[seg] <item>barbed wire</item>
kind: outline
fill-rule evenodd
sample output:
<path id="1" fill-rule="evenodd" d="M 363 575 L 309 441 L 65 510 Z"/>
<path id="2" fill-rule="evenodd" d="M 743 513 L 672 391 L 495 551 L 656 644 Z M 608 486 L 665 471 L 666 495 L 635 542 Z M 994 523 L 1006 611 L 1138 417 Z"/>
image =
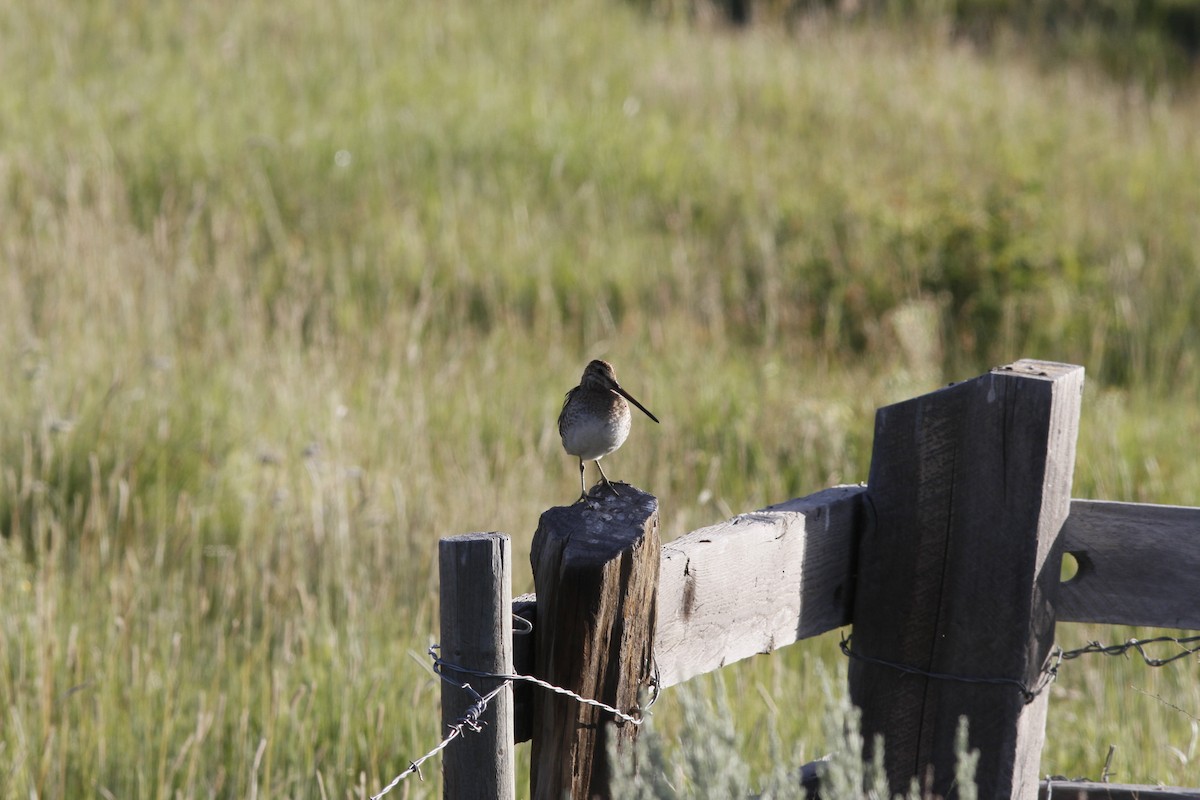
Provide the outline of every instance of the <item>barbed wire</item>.
<path id="1" fill-rule="evenodd" d="M 421 778 L 420 766 L 443 750 L 465 730 L 480 732 L 483 727 L 482 717 L 491 701 L 506 687 L 517 681 L 524 681 L 612 714 L 620 720 L 638 726 L 642 724 L 649 709 L 657 700 L 660 693 L 656 661 L 651 686 L 653 693 L 645 708 L 635 708 L 636 716 L 530 675 L 497 673 L 465 667 L 445 660 L 438 655 L 439 644 L 429 646 L 428 653 L 432 660 L 434 672 L 444 681 L 468 693 L 472 699 L 464 713 L 449 725 L 447 736 L 425 754 L 413 762 L 370 800 L 378 800 L 395 788 L 402 780 L 415 773 Z M 1028 704 L 1056 680 L 1061 663 L 1087 654 L 1125 655 L 1133 649 L 1149 667 L 1160 667 L 1200 652 L 1200 635 L 1185 637 L 1160 636 L 1147 639 L 1132 638 L 1121 644 L 1106 645 L 1093 641 L 1082 647 L 1066 651 L 1056 646 L 1048 657 L 1036 685 L 1031 687 L 1021 680 L 1003 677 L 978 677 L 936 672 L 905 664 L 862 654 L 851 649 L 851 636 L 844 633 L 839 645 L 842 652 L 849 658 L 890 668 L 900 672 L 938 680 L 987 685 L 1009 685 L 1018 689 Z M 501 684 L 482 696 L 467 682 L 454 680 L 446 674 L 447 670 L 463 675 L 499 680 Z M 1165 658 L 1152 657 L 1146 650 L 1147 646 L 1170 642 L 1181 647 L 1181 651 Z"/>
<path id="2" fill-rule="evenodd" d="M 1031 702 L 1056 680 L 1061 663 L 1087 654 L 1124 655 L 1134 649 L 1149 667 L 1159 667 L 1200 652 L 1200 636 L 1179 637 L 1161 636 L 1148 639 L 1132 638 L 1121 644 L 1105 645 L 1093 640 L 1083 647 L 1066 651 L 1056 646 L 1050 654 L 1040 672 L 1040 677 L 1036 685 L 1031 687 L 1021 680 L 1003 677 L 977 677 L 935 672 L 910 665 L 865 655 L 850 648 L 851 636 L 843 634 L 839 649 L 849 658 L 890 668 L 903 673 L 939 680 L 975 684 L 1010 685 L 1019 689 L 1027 704 Z M 1154 658 L 1146 650 L 1146 646 L 1169 642 L 1178 645 L 1183 649 L 1167 658 Z"/>
<path id="3" fill-rule="evenodd" d="M 1130 650 L 1136 650 L 1146 664 L 1151 667 L 1160 667 L 1175 661 L 1200 652 L 1200 635 L 1184 637 L 1161 636 L 1148 639 L 1131 638 L 1121 645 L 1103 645 L 1096 641 L 1089 642 L 1086 646 L 1062 653 L 1061 660 L 1071 660 L 1082 655 L 1095 653 L 1112 656 L 1123 655 Z M 1145 650 L 1146 645 L 1169 643 L 1179 644 L 1182 650 L 1166 659 L 1152 658 Z"/>
<path id="4" fill-rule="evenodd" d="M 445 738 L 423 756 L 411 762 L 409 767 L 398 775 L 378 793 L 372 796 L 371 800 L 377 800 L 387 794 L 405 778 L 414 773 L 423 780 L 420 770 L 421 765 L 445 748 L 456 738 L 462 735 L 464 727 L 476 733 L 482 731 L 483 724 L 480 720 L 488 705 L 510 682 L 505 681 L 485 695 L 481 695 L 467 683 L 450 682 L 472 695 L 473 701 L 459 718 L 448 726 L 449 732 Z"/>
<path id="5" fill-rule="evenodd" d="M 1019 689 L 1028 704 L 1051 682 L 1056 678 L 1058 665 L 1057 661 L 1048 667 L 1044 667 L 1038 684 L 1032 688 L 1019 679 L 1000 677 L 977 677 L 935 672 L 910 665 L 865 655 L 852 650 L 850 646 L 851 637 L 844 634 L 839 646 L 844 655 L 852 659 L 887 667 L 900 672 L 938 680 L 976 684 L 999 685 L 1010 685 Z M 1050 660 L 1054 660 L 1055 654 L 1051 654 Z"/>
<path id="6" fill-rule="evenodd" d="M 378 800 L 397 786 L 402 780 L 415 773 L 421 779 L 420 766 L 445 748 L 466 729 L 475 732 L 481 732 L 483 727 L 481 719 L 491 701 L 506 687 L 516 681 L 524 681 L 610 713 L 619 719 L 636 726 L 642 725 L 645 719 L 644 715 L 659 697 L 657 663 L 654 664 L 655 673 L 650 684 L 654 692 L 645 708 L 634 709 L 639 716 L 634 716 L 597 700 L 588 698 L 530 675 L 497 673 L 469 668 L 444 660 L 438 654 L 439 644 L 432 644 L 427 651 L 432 660 L 434 672 L 444 681 L 465 691 L 471 696 L 472 702 L 460 717 L 448 726 L 449 731 L 444 739 L 422 757 L 410 763 L 409 767 L 398 775 L 378 793 L 372 796 L 370 800 Z M 500 684 L 485 695 L 480 695 L 469 683 L 456 681 L 445 674 L 447 670 L 465 675 L 500 680 Z"/>
<path id="7" fill-rule="evenodd" d="M 1138 693 L 1155 700 L 1164 705 L 1182 714 L 1197 723 L 1200 723 L 1200 718 L 1180 706 L 1165 699 L 1161 695 L 1152 693 L 1131 684 L 1129 687 Z"/>
<path id="8" fill-rule="evenodd" d="M 572 691 L 555 685 L 533 676 L 517 674 L 499 674 L 467 668 L 446 661 L 434 655 L 434 666 L 436 671 L 447 668 L 459 673 L 481 677 L 499 679 L 507 681 L 524 681 L 541 687 L 557 694 L 569 697 L 583 704 L 599 708 L 612 714 L 622 721 L 638 726 L 644 722 L 644 717 L 635 717 L 619 710 L 600 701 L 584 697 Z M 650 707 L 657 699 L 656 691 L 646 709 L 639 709 L 642 713 Z"/>

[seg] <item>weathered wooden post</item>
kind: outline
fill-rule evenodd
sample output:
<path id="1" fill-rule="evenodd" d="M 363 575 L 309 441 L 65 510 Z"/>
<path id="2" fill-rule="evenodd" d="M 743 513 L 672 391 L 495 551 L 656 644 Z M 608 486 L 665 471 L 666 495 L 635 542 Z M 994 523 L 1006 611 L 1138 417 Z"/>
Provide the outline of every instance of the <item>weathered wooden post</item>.
<path id="1" fill-rule="evenodd" d="M 913 775 L 940 796 L 951 796 L 954 776 L 954 737 L 960 715 L 970 719 L 970 746 L 982 751 L 977 773 L 980 798 L 1034 798 L 1049 698 L 1045 692 L 1029 699 L 1014 682 L 1037 688 L 1054 639 L 1056 595 L 1060 577 L 1060 532 L 1068 515 L 1084 369 L 1078 366 L 1023 360 L 985 375 L 878 411 L 868 493 L 869 514 L 874 515 L 860 543 L 852 649 L 865 658 L 850 661 L 851 700 L 862 709 L 864 736 L 883 735 L 887 771 L 893 792 L 905 791 Z M 897 665 L 919 670 L 920 674 L 904 673 Z"/>
<path id="2" fill-rule="evenodd" d="M 586 501 L 544 512 L 533 541 L 531 555 L 537 602 L 534 674 L 551 683 L 624 711 L 635 708 L 640 690 L 648 684 L 652 670 L 651 648 L 656 617 L 656 596 L 661 547 L 657 531 L 657 498 L 621 483 L 619 498 L 603 487 L 596 487 Z M 563 696 L 538 689 L 534 695 L 531 765 L 531 795 L 534 800 L 559 800 L 566 795 L 578 800 L 610 796 L 605 737 L 613 715 Z M 617 722 L 618 747 L 633 741 L 638 730 L 633 724 Z"/>
<path id="3" fill-rule="evenodd" d="M 511 553 L 509 537 L 501 533 L 472 533 L 439 540 L 441 658 L 450 664 L 494 674 L 512 674 Z M 443 751 L 444 798 L 515 798 L 514 737 L 512 686 L 507 686 L 490 703 L 487 712 L 481 717 L 482 731 L 465 733 Z M 461 717 L 474 699 L 469 693 L 442 682 L 442 731 Z M 447 677 L 468 684 L 482 696 L 496 688 L 500 681 L 446 669 Z"/>

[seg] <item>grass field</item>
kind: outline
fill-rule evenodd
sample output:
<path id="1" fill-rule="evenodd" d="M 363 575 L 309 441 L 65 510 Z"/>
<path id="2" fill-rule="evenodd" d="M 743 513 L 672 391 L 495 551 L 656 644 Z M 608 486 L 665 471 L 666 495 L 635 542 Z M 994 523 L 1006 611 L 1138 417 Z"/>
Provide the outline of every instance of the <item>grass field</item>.
<path id="1" fill-rule="evenodd" d="M 1087 365 L 1075 496 L 1200 505 L 1200 269 L 1200 100 L 1118 85 L 1086 65 L 1045 70 L 1016 53 L 988 57 L 948 40 L 937 27 L 803 25 L 793 33 L 660 21 L 611 1 L 388 3 L 67 3 L 51 0 L 0 7 L 0 551 L 0 791 L 11 797 L 360 797 L 376 790 L 438 739 L 438 689 L 423 651 L 436 636 L 436 539 L 471 530 L 509 531 L 519 558 L 514 589 L 531 588 L 524 557 L 540 511 L 575 498 L 577 469 L 560 448 L 554 422 L 563 396 L 591 356 L 611 359 L 623 383 L 664 421 L 636 428 L 607 471 L 659 495 L 665 539 L 732 514 L 867 476 L 874 408 L 1026 355 Z M 1069 663 L 1053 693 L 1043 772 L 1098 777 L 1111 742 L 1118 781 L 1200 784 L 1200 676 L 1195 659 L 1162 670 L 1096 658 Z M 735 742 L 753 771 L 770 767 L 769 718 L 801 758 L 824 753 L 822 677 L 840 664 L 834 641 L 822 639 L 726 669 L 723 684 L 737 699 Z M 1062 626 L 1063 646 L 1127 638 L 1129 630 Z M 437 795 L 437 774 L 398 789 L 401 798 Z M 665 731 L 683 724 L 667 693 L 656 716 Z"/>

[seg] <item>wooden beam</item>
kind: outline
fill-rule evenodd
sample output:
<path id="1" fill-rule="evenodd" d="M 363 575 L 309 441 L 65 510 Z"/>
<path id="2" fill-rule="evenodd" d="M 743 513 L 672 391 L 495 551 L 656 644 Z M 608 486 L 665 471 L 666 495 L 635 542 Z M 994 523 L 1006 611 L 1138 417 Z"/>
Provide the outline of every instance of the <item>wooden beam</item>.
<path id="1" fill-rule="evenodd" d="M 1074 556 L 1079 566 L 1076 575 L 1061 587 L 1057 609 L 1059 621 L 1094 622 L 1200 630 L 1200 541 L 1200 508 L 1082 500 L 1074 500 L 1063 532 L 1064 550 Z"/>
<path id="2" fill-rule="evenodd" d="M 744 658 L 774 649 L 848 624 L 851 605 L 853 545 L 862 517 L 865 486 L 842 486 L 743 515 L 688 534 L 663 546 L 658 595 L 659 620 L 653 647 L 662 687 L 670 686 Z"/>
<path id="3" fill-rule="evenodd" d="M 852 701 L 862 709 L 865 741 L 883 735 L 885 763 L 893 792 L 905 792 L 914 774 L 937 795 L 949 796 L 954 778 L 954 741 L 960 715 L 970 720 L 970 747 L 982 753 L 976 774 L 981 798 L 1030 798 L 1036 791 L 1047 704 L 1045 692 L 1028 703 L 1016 685 L 951 681 L 943 676 L 1014 681 L 1035 687 L 1054 640 L 1054 600 L 1059 584 L 1059 537 L 1068 513 L 1084 370 L 1078 366 L 1023 360 L 975 379 L 877 411 L 868 499 L 874 518 L 860 541 L 852 650 L 871 661 L 851 659 L 849 676 Z M 907 674 L 894 664 L 935 674 Z"/>
<path id="4" fill-rule="evenodd" d="M 537 600 L 534 674 L 551 683 L 625 711 L 636 707 L 641 689 L 648 686 L 652 671 L 651 645 L 655 626 L 655 601 L 660 559 L 657 498 L 621 483 L 619 498 L 600 485 L 582 502 L 545 511 L 532 544 L 531 557 Z M 620 749 L 636 738 L 637 727 L 623 721 L 610 728 L 614 715 L 559 695 L 539 690 L 533 694 L 534 717 L 531 760 L 531 795 L 534 800 L 560 800 L 565 796 L 578 798 L 609 797 L 606 737 L 614 730 Z"/>
<path id="5" fill-rule="evenodd" d="M 1041 800 L 1200 800 L 1200 788 L 1185 788 L 1147 785 L 1136 785 L 1047 778 L 1039 782 L 1037 797 Z M 808 800 L 819 800 L 821 777 L 827 763 L 827 758 L 805 764 L 801 769 L 799 779 Z"/>
<path id="6" fill-rule="evenodd" d="M 662 546 L 657 597 L 657 613 L 653 649 L 661 689 L 756 654 L 767 653 L 794 642 L 849 624 L 852 601 L 853 544 L 863 523 L 865 486 L 838 486 L 699 529 Z M 532 694 L 523 684 L 516 687 L 516 741 L 527 740 L 531 736 Z M 514 636 L 514 659 L 518 673 L 533 670 L 536 627 L 533 634 Z M 514 613 L 532 620 L 537 596 L 528 594 L 513 601 Z"/>
<path id="7" fill-rule="evenodd" d="M 1080 781 L 1053 780 L 1047 779 L 1040 783 L 1038 797 L 1042 800 L 1200 800 L 1200 788 L 1187 789 L 1174 787 L 1120 784 Z"/>
<path id="8" fill-rule="evenodd" d="M 441 658 L 450 664 L 496 674 L 512 674 L 511 553 L 509 537 L 501 533 L 473 533 L 439 540 Z M 502 800 L 515 798 L 514 734 L 512 687 L 507 685 L 491 702 L 481 719 L 481 731 L 466 733 L 443 752 L 443 798 L 490 797 Z M 442 682 L 442 731 L 460 719 L 475 699 L 471 693 Z M 480 696 L 488 693 L 502 682 L 446 669 L 446 676 L 470 685 Z"/>
<path id="9" fill-rule="evenodd" d="M 664 688 L 745 658 L 850 624 L 852 577 L 852 548 L 864 523 L 865 485 L 835 487 L 691 532 L 663 546 L 654 650 Z M 1191 599 L 1200 596 L 1200 508 L 1073 499 L 1062 532 L 1062 548 L 1078 560 L 1079 572 L 1061 586 L 1056 607 L 1058 622 L 1104 623 L 1200 630 L 1200 606 Z M 533 669 L 533 636 L 514 637 L 514 656 L 518 671 Z M 517 742 L 529 739 L 528 726 L 521 728 L 523 686 L 517 686 Z M 534 594 L 514 600 L 514 613 L 532 618 Z"/>

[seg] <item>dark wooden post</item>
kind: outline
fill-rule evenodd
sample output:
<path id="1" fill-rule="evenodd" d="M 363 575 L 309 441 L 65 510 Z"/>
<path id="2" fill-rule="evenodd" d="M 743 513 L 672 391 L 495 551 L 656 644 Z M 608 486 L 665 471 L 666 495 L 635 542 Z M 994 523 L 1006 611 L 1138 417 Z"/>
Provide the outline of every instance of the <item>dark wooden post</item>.
<path id="1" fill-rule="evenodd" d="M 537 602 L 534 675 L 557 685 L 626 712 L 637 704 L 639 691 L 647 685 L 652 671 L 651 651 L 656 615 L 656 594 L 661 548 L 657 532 L 657 498 L 621 483 L 619 497 L 598 486 L 585 502 L 544 512 L 533 541 L 531 555 Z M 605 735 L 614 715 L 557 694 L 540 689 L 535 692 L 531 763 L 531 795 L 534 800 L 610 797 Z M 637 726 L 617 721 L 618 747 L 636 738 Z"/>
<path id="2" fill-rule="evenodd" d="M 1060 576 L 1060 533 L 1068 513 L 1084 370 L 1078 366 L 1023 360 L 972 380 L 877 411 L 867 510 L 873 517 L 860 543 L 852 647 L 860 655 L 937 674 L 982 679 L 1011 679 L 1035 688 L 1053 643 L 1055 624 L 1054 603 Z M 905 791 L 914 775 L 941 797 L 952 795 L 954 771 L 953 743 L 959 716 L 969 717 L 971 748 L 982 751 L 977 774 L 980 798 L 1036 797 L 1047 706 L 1046 692 L 1029 701 L 1012 683 L 972 683 L 904 672 L 876 662 L 851 659 L 849 678 L 852 701 L 863 710 L 862 727 L 869 744 L 876 733 L 884 736 L 885 761 L 893 793 Z"/>
<path id="3" fill-rule="evenodd" d="M 509 537 L 501 533 L 473 533 L 439 540 L 441 656 L 447 663 L 496 674 L 512 674 L 511 553 Z M 514 737 L 512 687 L 508 685 L 490 703 L 480 720 L 483 730 L 466 732 L 443 751 L 444 798 L 515 798 Z M 470 693 L 442 682 L 442 731 L 460 718 L 474 700 Z M 497 687 L 499 680 L 448 671 L 446 676 L 469 685 L 482 696 Z"/>

